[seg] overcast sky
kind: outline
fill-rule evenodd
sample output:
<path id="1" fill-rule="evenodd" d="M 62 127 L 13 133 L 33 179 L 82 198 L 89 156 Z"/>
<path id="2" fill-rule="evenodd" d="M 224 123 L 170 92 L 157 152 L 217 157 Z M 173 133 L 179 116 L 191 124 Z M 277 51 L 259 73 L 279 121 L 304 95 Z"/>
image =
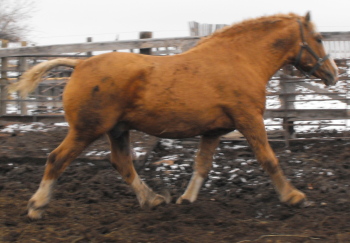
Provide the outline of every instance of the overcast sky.
<path id="1" fill-rule="evenodd" d="M 86 37 L 93 37 L 93 41 L 113 41 L 119 34 L 119 39 L 136 39 L 139 31 L 154 31 L 154 38 L 166 37 L 189 36 L 188 21 L 196 21 L 202 23 L 229 24 L 236 23 L 246 19 L 279 13 L 286 13 L 293 12 L 304 16 L 307 11 L 311 11 L 312 17 L 319 31 L 350 31 L 350 0 L 247 0 L 58 0 L 36 0 L 36 10 L 30 23 L 33 30 L 30 35 L 30 40 L 40 45 L 86 42 Z"/>

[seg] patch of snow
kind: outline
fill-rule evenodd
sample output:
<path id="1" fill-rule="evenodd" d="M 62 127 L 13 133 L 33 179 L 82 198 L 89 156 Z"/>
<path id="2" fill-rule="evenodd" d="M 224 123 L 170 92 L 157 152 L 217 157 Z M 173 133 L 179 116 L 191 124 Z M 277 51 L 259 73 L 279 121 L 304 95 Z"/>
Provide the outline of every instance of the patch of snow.
<path id="1" fill-rule="evenodd" d="M 46 132 L 55 128 L 49 127 L 46 124 L 38 122 L 35 122 L 31 123 L 23 124 L 21 123 L 17 124 L 13 124 L 9 125 L 2 129 L 0 129 L 0 132 L 8 133 L 12 133 L 17 131 L 25 133 L 23 132 L 35 131 Z"/>
<path id="2" fill-rule="evenodd" d="M 65 126 L 63 127 L 69 126 L 68 123 L 69 122 L 63 122 L 59 123 L 54 123 L 55 126 Z"/>

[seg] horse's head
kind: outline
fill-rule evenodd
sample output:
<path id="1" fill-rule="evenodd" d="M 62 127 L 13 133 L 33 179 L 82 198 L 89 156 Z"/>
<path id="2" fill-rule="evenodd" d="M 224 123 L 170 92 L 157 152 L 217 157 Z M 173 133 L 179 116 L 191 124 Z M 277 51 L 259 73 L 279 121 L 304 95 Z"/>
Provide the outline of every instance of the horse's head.
<path id="1" fill-rule="evenodd" d="M 338 69 L 334 61 L 330 56 L 325 53 L 324 47 L 322 43 L 322 36 L 316 31 L 314 26 L 310 19 L 310 13 L 307 13 L 303 20 L 298 20 L 299 29 L 300 35 L 300 45 L 297 56 L 295 58 L 294 63 L 295 67 L 303 72 L 309 76 L 313 75 L 323 80 L 326 85 L 333 85 L 337 82 L 338 78 Z"/>

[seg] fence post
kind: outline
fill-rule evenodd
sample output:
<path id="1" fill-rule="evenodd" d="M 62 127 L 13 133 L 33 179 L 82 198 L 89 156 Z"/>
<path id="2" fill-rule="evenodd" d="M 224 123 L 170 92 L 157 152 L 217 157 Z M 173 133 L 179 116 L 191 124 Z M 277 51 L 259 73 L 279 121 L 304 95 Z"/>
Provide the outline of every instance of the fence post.
<path id="1" fill-rule="evenodd" d="M 18 66 L 17 68 L 19 73 L 21 73 L 25 72 L 28 68 L 27 57 L 19 57 L 18 62 Z M 18 99 L 20 103 L 20 114 L 23 115 L 27 115 L 27 102 L 23 101 L 25 100 L 19 100 L 22 98 L 18 97 Z M 23 47 L 27 46 L 27 44 L 24 40 L 21 44 L 22 48 Z"/>
<path id="2" fill-rule="evenodd" d="M 296 90 L 295 83 L 288 82 L 288 77 L 290 77 L 293 71 L 293 67 L 291 66 L 285 66 L 283 69 L 283 74 L 280 75 L 280 82 L 281 88 L 283 95 L 281 99 L 280 97 L 281 105 L 281 109 L 284 109 L 283 127 L 285 136 L 286 142 L 287 147 L 289 147 L 289 139 L 295 137 L 294 122 L 290 119 L 289 114 L 288 114 L 290 110 L 295 109 L 294 102 L 296 96 L 295 94 Z"/>
<path id="3" fill-rule="evenodd" d="M 152 38 L 153 34 L 152 32 L 146 31 L 144 32 L 140 32 L 139 38 L 141 39 L 145 39 Z M 152 49 L 150 48 L 143 48 L 141 49 L 140 50 L 140 54 L 151 55 L 152 53 Z"/>
<path id="4" fill-rule="evenodd" d="M 88 54 L 86 55 L 90 57 L 94 54 L 90 51 L 85 54 Z M 92 42 L 92 37 L 87 37 L 87 42 Z"/>
<path id="5" fill-rule="evenodd" d="M 7 103 L 5 100 L 7 99 L 8 95 L 6 89 L 6 87 L 8 83 L 7 75 L 8 63 L 8 59 L 7 57 L 3 57 L 2 59 L 1 57 L 1 69 L 0 88 L 1 92 L 0 99 L 0 115 L 6 115 L 7 109 Z M 6 40 L 2 40 L 1 47 L 2 48 L 7 48 L 8 46 L 8 41 Z"/>
<path id="6" fill-rule="evenodd" d="M 194 21 L 190 21 L 192 22 L 189 22 L 190 32 L 190 36 L 199 36 L 199 23 Z"/>

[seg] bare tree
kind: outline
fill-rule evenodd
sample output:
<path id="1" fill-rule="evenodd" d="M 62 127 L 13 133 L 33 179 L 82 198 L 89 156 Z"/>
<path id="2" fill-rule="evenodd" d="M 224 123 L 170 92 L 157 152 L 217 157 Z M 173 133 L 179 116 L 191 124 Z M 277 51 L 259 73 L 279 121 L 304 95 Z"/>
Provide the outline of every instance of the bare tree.
<path id="1" fill-rule="evenodd" d="M 0 0 L 0 39 L 11 41 L 17 41 L 24 40 L 29 32 L 29 27 L 26 22 L 31 18 L 34 10 L 34 4 L 33 0 L 15 0 L 17 1 L 9 0 Z"/>

